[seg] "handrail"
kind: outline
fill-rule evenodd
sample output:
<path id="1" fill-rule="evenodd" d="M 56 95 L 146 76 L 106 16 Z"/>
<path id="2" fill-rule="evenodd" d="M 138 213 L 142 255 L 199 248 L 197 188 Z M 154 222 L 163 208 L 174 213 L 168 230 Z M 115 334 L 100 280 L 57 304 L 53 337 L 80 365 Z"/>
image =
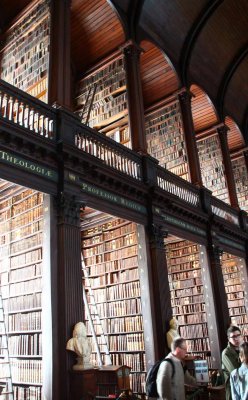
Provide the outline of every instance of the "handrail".
<path id="1" fill-rule="evenodd" d="M 57 110 L 19 89 L 0 79 L 0 120 L 6 120 L 28 131 L 32 134 L 38 135 L 55 142 L 59 136 L 56 136 L 56 123 L 58 116 L 58 110 Z M 136 180 L 143 181 L 142 155 L 140 155 L 110 138 L 82 124 L 76 117 L 70 118 L 70 123 L 65 130 L 67 133 L 71 131 L 72 136 L 75 140 L 75 146 L 88 154 L 99 159 L 104 164 Z M 200 190 L 189 182 L 175 175 L 157 164 L 153 166 L 156 168 L 154 185 L 186 202 L 194 207 L 201 207 L 201 202 Z M 211 195 L 211 210 L 213 214 L 234 224 L 239 226 L 239 211 L 234 209 L 229 205 Z"/>
<path id="2" fill-rule="evenodd" d="M 31 132 L 52 140 L 55 140 L 55 123 L 56 115 L 53 109 L 41 101 L 0 79 L 0 119 L 4 119 L 27 129 Z"/>
<path id="3" fill-rule="evenodd" d="M 232 208 L 232 207 L 221 200 L 212 196 L 211 199 L 211 207 L 212 213 L 234 224 L 239 226 L 239 211 Z"/>
<path id="4" fill-rule="evenodd" d="M 165 169 L 160 166 L 157 166 L 157 185 L 162 189 L 178 197 L 182 200 L 196 207 L 200 207 L 200 196 L 199 189 L 187 181 L 175 175 L 169 171 Z"/>
<path id="5" fill-rule="evenodd" d="M 75 144 L 78 148 L 91 155 L 101 160 L 105 164 L 131 177 L 140 181 L 142 180 L 142 167 L 141 169 L 142 161 L 141 156 L 122 145 L 118 143 L 112 139 L 105 136 L 90 128 L 78 123 L 77 129 L 77 133 L 75 137 Z"/>

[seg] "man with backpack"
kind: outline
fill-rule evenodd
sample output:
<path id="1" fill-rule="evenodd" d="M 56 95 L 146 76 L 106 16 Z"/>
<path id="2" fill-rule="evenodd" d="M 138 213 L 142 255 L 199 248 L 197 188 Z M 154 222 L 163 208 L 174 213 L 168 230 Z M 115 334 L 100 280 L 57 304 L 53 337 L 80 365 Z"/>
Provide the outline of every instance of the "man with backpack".
<path id="1" fill-rule="evenodd" d="M 157 391 L 159 398 L 166 400 L 185 400 L 185 390 L 184 383 L 194 386 L 198 386 L 197 385 L 195 378 L 189 374 L 188 370 L 184 368 L 183 362 L 185 359 L 187 352 L 186 342 L 185 339 L 179 337 L 179 338 L 174 339 L 171 345 L 171 353 L 169 353 L 165 360 L 161 362 L 157 374 L 156 385 L 157 383 Z"/>

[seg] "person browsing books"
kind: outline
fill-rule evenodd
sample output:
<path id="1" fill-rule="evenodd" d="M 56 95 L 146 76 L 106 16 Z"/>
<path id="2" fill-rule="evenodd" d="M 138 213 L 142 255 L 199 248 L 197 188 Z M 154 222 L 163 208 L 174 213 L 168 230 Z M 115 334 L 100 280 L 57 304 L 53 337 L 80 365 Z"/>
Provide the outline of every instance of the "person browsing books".
<path id="1" fill-rule="evenodd" d="M 240 329 L 236 326 L 230 326 L 227 331 L 228 344 L 226 348 L 222 351 L 222 369 L 224 374 L 226 391 L 226 400 L 233 400 L 232 397 L 230 383 L 230 375 L 232 371 L 240 366 L 239 352 L 239 348 L 242 341 L 243 340 Z"/>
<path id="2" fill-rule="evenodd" d="M 166 362 L 161 362 L 157 375 L 157 391 L 159 395 L 159 398 L 166 400 L 185 400 L 185 384 L 196 386 L 197 384 L 195 378 L 189 374 L 189 372 L 184 370 L 183 362 L 185 359 L 187 352 L 186 342 L 184 338 L 178 337 L 172 341 L 171 346 L 171 353 L 165 358 L 170 358 L 173 364 Z"/>
<path id="3" fill-rule="evenodd" d="M 239 356 L 241 363 L 242 363 L 240 367 L 236 369 L 231 372 L 230 380 L 231 388 L 232 399 L 235 400 L 248 400 L 248 342 L 241 343 Z"/>

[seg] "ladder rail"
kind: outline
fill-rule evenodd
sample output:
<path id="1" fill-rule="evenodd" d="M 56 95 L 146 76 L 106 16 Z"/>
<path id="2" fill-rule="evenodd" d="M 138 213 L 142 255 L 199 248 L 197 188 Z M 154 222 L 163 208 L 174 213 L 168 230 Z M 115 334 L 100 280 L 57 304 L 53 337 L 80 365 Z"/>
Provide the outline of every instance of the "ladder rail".
<path id="1" fill-rule="evenodd" d="M 5 371 L 6 376 L 0 376 L 0 380 L 1 382 L 5 381 L 5 387 L 4 389 L 4 384 L 0 385 L 2 389 L 0 393 L 0 399 L 7 400 L 12 400 L 14 399 L 14 395 L 12 378 L 10 358 L 9 354 L 8 337 L 4 313 L 3 301 L 2 297 L 2 293 L 0 291 L 0 310 L 1 338 L 1 342 L 0 346 L 1 354 L 4 358 L 0 363 L 2 366 L 7 365 L 8 373 L 8 375 L 5 367 L 4 369 L 0 368 L 1 372 Z"/>
<path id="2" fill-rule="evenodd" d="M 112 365 L 112 362 L 108 346 L 108 344 L 104 331 L 99 314 L 95 300 L 94 294 L 90 284 L 90 278 L 85 265 L 84 260 L 82 255 L 82 268 L 85 280 L 87 280 L 87 285 L 90 296 L 92 300 L 91 306 L 94 308 L 94 314 L 97 320 L 97 326 L 100 326 L 101 330 L 100 336 L 104 341 L 103 345 L 104 345 L 106 360 L 105 364 L 108 365 Z M 83 284 L 83 294 L 84 302 L 91 330 L 94 343 L 96 347 L 96 350 L 99 362 L 99 365 L 102 366 L 103 364 L 100 350 L 99 345 L 96 334 L 93 320 L 92 315 L 87 298 L 85 287 Z"/>

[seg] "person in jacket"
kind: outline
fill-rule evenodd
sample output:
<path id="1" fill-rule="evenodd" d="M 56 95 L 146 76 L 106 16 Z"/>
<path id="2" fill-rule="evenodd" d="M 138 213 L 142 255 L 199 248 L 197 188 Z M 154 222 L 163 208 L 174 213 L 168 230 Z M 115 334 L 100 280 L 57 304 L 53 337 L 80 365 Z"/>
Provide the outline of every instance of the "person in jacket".
<path id="1" fill-rule="evenodd" d="M 226 348 L 222 351 L 222 368 L 224 376 L 225 381 L 226 393 L 226 400 L 232 400 L 231 390 L 230 383 L 230 375 L 232 371 L 240 366 L 239 352 L 239 348 L 242 341 L 243 340 L 240 329 L 236 326 L 230 326 L 227 331 L 228 344 Z"/>
<path id="2" fill-rule="evenodd" d="M 232 399 L 235 400 L 248 400 L 248 342 L 241 343 L 239 356 L 242 363 L 240 367 L 236 369 L 231 372 L 230 380 L 231 388 Z"/>
<path id="3" fill-rule="evenodd" d="M 185 339 L 181 337 L 174 339 L 171 345 L 171 353 L 166 357 L 171 359 L 173 364 L 166 362 L 161 362 L 157 375 L 157 391 L 159 395 L 159 398 L 166 400 L 185 400 L 185 390 L 184 383 L 195 386 L 197 385 L 196 381 L 194 377 L 190 375 L 188 371 L 184 369 L 183 362 L 187 353 L 187 348 Z"/>

